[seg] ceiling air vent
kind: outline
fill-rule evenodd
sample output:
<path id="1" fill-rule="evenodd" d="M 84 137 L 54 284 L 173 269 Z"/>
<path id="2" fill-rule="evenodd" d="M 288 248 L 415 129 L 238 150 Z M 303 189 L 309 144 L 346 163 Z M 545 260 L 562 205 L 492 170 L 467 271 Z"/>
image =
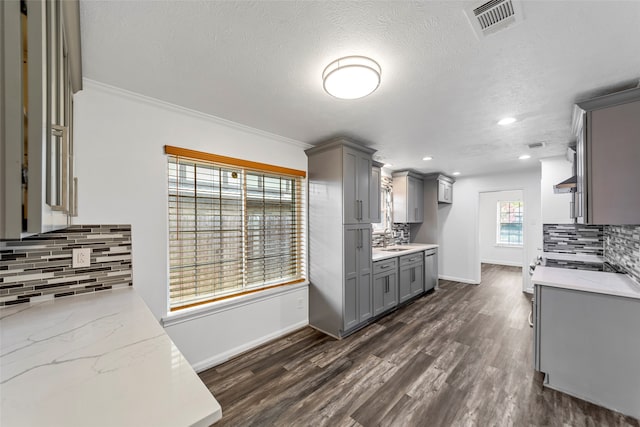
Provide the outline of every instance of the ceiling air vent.
<path id="1" fill-rule="evenodd" d="M 465 8 L 465 13 L 478 39 L 497 32 L 521 21 L 523 18 L 521 5 L 519 0 L 493 0 L 483 3 L 472 3 L 469 7 Z"/>
<path id="2" fill-rule="evenodd" d="M 546 145 L 545 142 L 533 142 L 535 143 L 531 143 L 527 144 L 527 145 L 529 149 L 542 148 Z"/>

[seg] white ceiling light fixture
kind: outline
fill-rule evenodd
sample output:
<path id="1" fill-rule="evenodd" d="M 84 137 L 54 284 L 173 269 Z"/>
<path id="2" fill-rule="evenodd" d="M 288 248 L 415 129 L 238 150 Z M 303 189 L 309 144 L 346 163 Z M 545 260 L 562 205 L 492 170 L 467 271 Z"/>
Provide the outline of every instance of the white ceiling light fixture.
<path id="1" fill-rule="evenodd" d="M 523 154 L 518 157 L 519 160 L 526 160 L 531 158 L 531 156 L 527 154 Z"/>
<path id="2" fill-rule="evenodd" d="M 383 165 L 383 168 L 389 168 L 393 167 L 393 165 L 388 163 L 387 163 Z"/>
<path id="3" fill-rule="evenodd" d="M 433 157 L 431 156 L 426 156 L 421 160 L 426 161 L 434 160 L 433 159 Z"/>
<path id="4" fill-rule="evenodd" d="M 498 125 L 500 125 L 504 126 L 509 125 L 517 121 L 516 120 L 514 117 L 506 117 L 498 121 Z"/>
<path id="5" fill-rule="evenodd" d="M 336 98 L 345 99 L 356 99 L 364 97 L 372 93 L 378 88 L 381 78 L 381 67 L 377 62 L 367 57 L 361 56 L 347 56 L 336 60 L 330 63 L 324 70 L 322 74 L 323 84 L 325 91 Z"/>
<path id="6" fill-rule="evenodd" d="M 461 173 L 458 171 L 454 172 L 453 171 L 452 175 L 457 176 L 459 176 Z"/>

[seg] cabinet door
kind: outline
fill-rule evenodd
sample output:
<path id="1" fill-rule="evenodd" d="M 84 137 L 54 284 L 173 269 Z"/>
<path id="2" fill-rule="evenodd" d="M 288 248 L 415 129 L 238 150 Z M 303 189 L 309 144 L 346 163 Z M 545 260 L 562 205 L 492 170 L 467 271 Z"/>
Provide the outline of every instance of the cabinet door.
<path id="1" fill-rule="evenodd" d="M 371 226 L 364 226 L 359 228 L 360 240 L 358 255 L 358 317 L 361 322 L 369 319 L 372 315 L 372 259 L 371 236 Z"/>
<path id="2" fill-rule="evenodd" d="M 372 160 L 370 155 L 363 153 L 359 153 L 358 160 L 358 166 L 357 175 L 358 177 L 357 190 L 359 205 L 359 222 L 364 223 L 371 223 L 371 209 L 370 202 L 371 204 L 372 174 Z"/>
<path id="3" fill-rule="evenodd" d="M 423 181 L 412 177 L 409 178 L 413 181 L 413 190 L 412 197 L 414 205 L 413 209 L 414 215 L 414 222 L 419 223 L 423 222 L 424 212 L 424 206 Z"/>
<path id="4" fill-rule="evenodd" d="M 399 302 L 401 303 L 411 298 L 411 286 L 412 272 L 413 266 L 411 265 L 400 266 L 399 273 L 399 287 L 398 285 L 399 293 Z"/>
<path id="5" fill-rule="evenodd" d="M 343 150 L 343 224 L 357 224 L 359 221 L 360 202 L 358 198 L 358 173 L 359 157 L 358 153 L 354 150 L 349 149 L 345 147 Z"/>
<path id="6" fill-rule="evenodd" d="M 416 222 L 417 211 L 416 213 L 417 207 L 415 198 L 416 190 L 416 181 L 413 177 L 408 177 L 407 180 L 407 222 L 412 223 Z"/>
<path id="7" fill-rule="evenodd" d="M 424 265 L 421 261 L 421 263 L 413 265 L 412 272 L 410 288 L 412 296 L 421 295 L 424 291 Z"/>
<path id="8" fill-rule="evenodd" d="M 357 325 L 358 321 L 358 285 L 359 273 L 358 269 L 359 245 L 359 228 L 352 226 L 346 226 L 344 229 L 344 269 L 343 310 L 343 330 L 347 330 Z"/>
<path id="9" fill-rule="evenodd" d="M 387 284 L 386 291 L 383 296 L 384 309 L 387 310 L 394 308 L 398 303 L 398 276 L 395 272 L 387 275 Z"/>
<path id="10" fill-rule="evenodd" d="M 389 276 L 384 274 L 374 276 L 373 283 L 373 316 L 377 315 L 385 311 L 385 302 L 384 297 L 386 296 L 387 282 Z"/>
<path id="11" fill-rule="evenodd" d="M 372 167 L 371 172 L 371 181 L 370 185 L 371 187 L 369 204 L 370 208 L 370 219 L 372 223 L 379 223 L 382 221 L 381 218 L 381 169 L 377 167 Z"/>

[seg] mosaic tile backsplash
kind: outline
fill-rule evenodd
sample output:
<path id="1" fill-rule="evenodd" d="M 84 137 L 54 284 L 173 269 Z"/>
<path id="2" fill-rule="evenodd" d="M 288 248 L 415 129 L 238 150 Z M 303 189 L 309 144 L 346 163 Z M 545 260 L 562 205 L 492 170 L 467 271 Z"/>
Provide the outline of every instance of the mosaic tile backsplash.
<path id="1" fill-rule="evenodd" d="M 590 225 L 570 224 L 543 224 L 543 242 L 544 252 L 550 252 L 572 254 L 583 254 L 604 256 L 604 235 L 603 226 L 599 225 L 594 226 Z"/>
<path id="2" fill-rule="evenodd" d="M 372 237 L 372 247 L 383 247 L 385 238 L 387 240 L 386 244 L 389 246 L 403 244 L 408 244 L 410 241 L 410 225 L 402 223 L 394 223 L 392 228 L 392 232 L 386 236 L 382 234 L 374 233 Z"/>
<path id="3" fill-rule="evenodd" d="M 121 287 L 132 286 L 131 231 L 130 225 L 77 225 L 61 230 L 28 237 L 22 240 L 8 241 L 0 241 L 0 307 L 86 293 Z M 72 252 L 74 248 L 91 248 L 91 267 L 72 268 Z"/>
<path id="4" fill-rule="evenodd" d="M 631 276 L 640 283 L 640 225 L 626 225 L 620 226 L 608 225 L 604 227 L 605 250 L 604 253 L 606 261 L 621 267 Z"/>

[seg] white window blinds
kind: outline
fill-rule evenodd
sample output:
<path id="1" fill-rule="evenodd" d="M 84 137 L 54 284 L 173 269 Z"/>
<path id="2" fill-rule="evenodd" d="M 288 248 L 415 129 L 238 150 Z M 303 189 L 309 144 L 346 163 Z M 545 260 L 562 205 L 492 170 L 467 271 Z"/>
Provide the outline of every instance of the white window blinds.
<path id="1" fill-rule="evenodd" d="M 168 156 L 170 282 L 169 287 L 170 309 L 175 310 L 231 296 L 303 280 L 304 257 L 303 232 L 303 171 L 296 175 L 277 172 L 278 167 L 268 167 L 272 170 L 257 170 L 258 164 L 251 164 L 251 169 L 241 165 L 246 162 L 238 160 L 239 166 L 173 155 Z M 230 162 L 236 159 L 222 158 Z"/>

